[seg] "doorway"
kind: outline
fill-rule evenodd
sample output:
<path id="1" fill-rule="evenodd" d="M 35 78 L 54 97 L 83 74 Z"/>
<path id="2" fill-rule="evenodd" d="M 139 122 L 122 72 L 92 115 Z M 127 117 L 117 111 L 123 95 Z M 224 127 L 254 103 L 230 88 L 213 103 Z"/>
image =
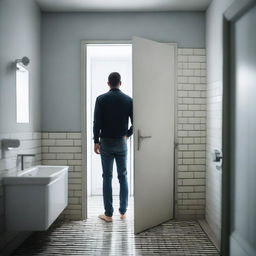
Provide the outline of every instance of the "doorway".
<path id="1" fill-rule="evenodd" d="M 134 134 L 131 139 L 130 144 L 130 195 L 132 196 L 134 189 L 134 211 L 131 212 L 134 217 L 134 232 L 139 233 L 174 218 L 174 165 L 175 145 L 174 141 L 175 137 L 175 91 L 176 63 L 177 45 L 174 43 L 163 43 L 137 37 L 133 37 L 131 41 L 106 42 L 102 41 L 81 41 L 81 113 L 82 127 L 83 175 L 82 179 L 83 191 L 82 209 L 84 220 L 88 217 L 91 203 L 88 195 L 100 193 L 101 182 L 92 182 L 96 175 L 90 170 L 94 170 L 92 159 L 92 115 L 96 96 L 107 91 L 107 77 L 115 66 L 108 70 L 103 72 L 102 66 L 107 60 L 106 56 L 115 55 L 119 50 L 111 51 L 111 47 L 124 47 L 128 45 L 130 47 L 129 68 L 130 75 L 132 71 L 132 87 L 130 87 L 130 91 L 122 86 L 121 88 L 124 92 L 133 96 L 133 114 L 134 118 L 133 127 Z M 104 79 L 100 81 L 98 75 L 95 79 L 96 83 L 106 87 L 103 91 L 97 90 L 92 97 L 92 85 L 88 86 L 90 80 L 92 80 L 92 69 L 87 67 L 92 65 L 92 62 L 88 62 L 88 54 L 89 47 L 100 47 L 108 47 L 103 59 L 103 54 L 100 54 L 101 62 L 98 66 L 98 72 L 105 73 Z M 126 75 L 122 75 L 123 70 L 115 68 L 115 70 L 120 72 L 123 78 L 123 84 Z M 100 169 L 100 159 L 98 158 L 98 169 Z M 94 195 L 102 200 L 102 196 L 98 195 Z M 100 53 L 99 48 L 95 52 Z M 120 55 L 116 61 L 120 61 Z M 106 67 L 112 66 L 112 62 Z M 134 174 L 131 168 L 134 167 Z M 103 201 L 101 210 L 103 210 Z M 132 207 L 131 204 L 127 208 Z"/>
<path id="2" fill-rule="evenodd" d="M 132 97 L 132 44 L 92 44 L 86 44 L 86 85 L 87 83 L 86 90 L 87 99 L 86 106 L 86 113 L 87 119 L 86 128 L 87 146 L 86 150 L 87 154 L 87 186 L 88 218 L 90 214 L 94 215 L 96 214 L 88 209 L 92 208 L 96 203 L 100 206 L 99 201 L 103 201 L 102 195 L 102 169 L 100 156 L 94 153 L 93 148 L 93 117 L 96 98 L 100 95 L 107 92 L 109 88 L 107 84 L 108 75 L 112 72 L 119 72 L 121 75 L 122 84 L 120 90 L 131 97 Z M 130 201 L 128 206 L 132 208 L 133 184 L 133 141 L 130 137 L 128 144 L 127 169 Z M 116 164 L 114 162 L 112 185 L 114 206 L 118 206 L 119 196 L 119 184 L 117 176 Z M 102 213 L 103 211 L 103 202 L 102 203 Z"/>

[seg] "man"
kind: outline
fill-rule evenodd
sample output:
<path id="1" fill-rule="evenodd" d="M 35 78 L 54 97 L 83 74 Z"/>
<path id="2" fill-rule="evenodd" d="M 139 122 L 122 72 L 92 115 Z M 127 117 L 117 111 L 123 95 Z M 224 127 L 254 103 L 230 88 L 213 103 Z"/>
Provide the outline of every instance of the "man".
<path id="1" fill-rule="evenodd" d="M 120 184 L 120 196 L 119 194 L 120 206 L 119 211 L 121 219 L 124 219 L 128 204 L 128 193 L 127 170 L 126 164 L 127 156 L 127 139 L 133 134 L 133 129 L 132 125 L 128 130 L 129 117 L 133 124 L 133 107 L 132 98 L 125 94 L 119 89 L 121 85 L 121 77 L 119 73 L 113 71 L 108 78 L 108 86 L 110 87 L 110 91 L 97 97 L 95 105 L 94 118 L 94 125 L 93 129 L 94 135 L 94 150 L 96 154 L 100 154 L 101 158 L 103 173 L 103 194 L 105 213 L 99 216 L 99 218 L 107 222 L 111 222 L 114 209 L 112 205 L 112 181 L 113 163 L 115 158 L 117 169 L 119 182 Z"/>

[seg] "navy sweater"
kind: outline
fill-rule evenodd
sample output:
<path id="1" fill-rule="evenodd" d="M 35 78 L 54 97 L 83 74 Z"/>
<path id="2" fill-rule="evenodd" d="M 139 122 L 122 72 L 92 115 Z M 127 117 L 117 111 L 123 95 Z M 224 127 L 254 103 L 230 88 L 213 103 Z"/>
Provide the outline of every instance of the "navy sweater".
<path id="1" fill-rule="evenodd" d="M 132 98 L 122 92 L 117 88 L 113 88 L 108 92 L 97 97 L 95 105 L 94 116 L 94 123 L 93 127 L 94 139 L 94 143 L 99 143 L 99 138 L 120 138 L 126 136 L 131 136 L 133 132 L 133 127 L 131 126 L 128 130 L 129 116 L 133 124 L 133 105 Z"/>

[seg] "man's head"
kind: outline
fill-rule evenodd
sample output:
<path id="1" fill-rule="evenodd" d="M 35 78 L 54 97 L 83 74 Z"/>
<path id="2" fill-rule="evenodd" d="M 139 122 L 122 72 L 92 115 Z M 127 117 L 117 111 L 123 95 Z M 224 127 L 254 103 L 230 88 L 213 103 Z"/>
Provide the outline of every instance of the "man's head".
<path id="1" fill-rule="evenodd" d="M 121 85 L 121 77 L 119 73 L 117 72 L 112 72 L 108 77 L 108 84 L 110 87 L 111 88 L 119 88 Z"/>

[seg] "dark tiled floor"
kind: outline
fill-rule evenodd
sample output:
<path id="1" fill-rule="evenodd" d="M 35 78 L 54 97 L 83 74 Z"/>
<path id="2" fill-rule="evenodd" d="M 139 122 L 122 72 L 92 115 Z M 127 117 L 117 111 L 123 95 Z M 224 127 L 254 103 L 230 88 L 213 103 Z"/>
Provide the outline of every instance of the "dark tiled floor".
<path id="1" fill-rule="evenodd" d="M 113 256 L 130 255 L 196 255 L 219 255 L 215 247 L 209 240 L 196 221 L 170 221 L 151 229 L 138 235 L 133 235 L 133 201 L 131 197 L 130 201 L 130 205 L 128 213 L 128 217 L 125 221 L 121 221 L 118 215 L 114 215 L 114 219 L 113 223 L 105 223 L 99 219 L 97 219 L 97 215 L 102 212 L 102 201 L 101 197 L 95 197 L 89 199 L 89 218 L 85 221 L 57 222 L 46 232 L 36 232 L 16 251 L 14 255 L 21 255 L 25 256 L 36 255 L 41 255 L 45 256 L 52 255 L 109 255 Z M 114 203 L 116 209 L 118 209 L 117 204 L 119 199 L 115 198 Z"/>

